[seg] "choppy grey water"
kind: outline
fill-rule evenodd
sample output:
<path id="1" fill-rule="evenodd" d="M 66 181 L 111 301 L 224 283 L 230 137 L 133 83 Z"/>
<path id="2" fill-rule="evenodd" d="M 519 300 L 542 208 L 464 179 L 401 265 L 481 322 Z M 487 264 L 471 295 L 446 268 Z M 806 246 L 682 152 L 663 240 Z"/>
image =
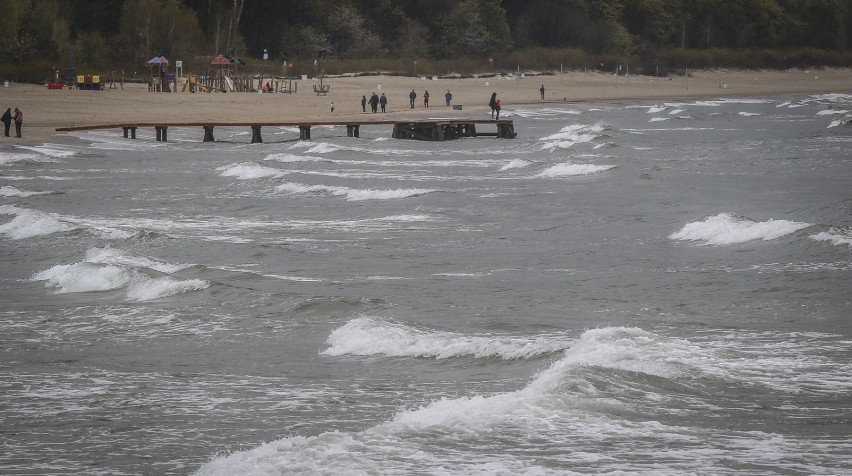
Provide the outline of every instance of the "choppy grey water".
<path id="1" fill-rule="evenodd" d="M 571 474 L 575 473 L 838 474 L 852 472 L 852 145 L 852 95 L 824 95 L 795 98 L 581 105 L 510 111 L 520 136 L 515 140 L 469 139 L 437 143 L 391 140 L 386 127 L 362 128 L 362 139 L 346 138 L 344 128 L 314 129 L 312 141 L 299 142 L 291 129 L 265 129 L 266 144 L 249 144 L 245 129 L 217 130 L 218 144 L 200 143 L 200 129 L 170 130 L 170 143 L 156 143 L 145 130 L 136 141 L 121 139 L 115 131 L 79 134 L 60 144 L 0 149 L 0 474 Z"/>

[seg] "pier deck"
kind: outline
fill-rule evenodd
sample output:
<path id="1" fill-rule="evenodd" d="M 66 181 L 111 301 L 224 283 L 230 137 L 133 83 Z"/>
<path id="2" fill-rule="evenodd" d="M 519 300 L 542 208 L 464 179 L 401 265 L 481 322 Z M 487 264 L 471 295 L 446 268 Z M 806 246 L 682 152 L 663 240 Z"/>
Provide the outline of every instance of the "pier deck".
<path id="1" fill-rule="evenodd" d="M 392 138 L 438 141 L 467 137 L 477 137 L 516 138 L 513 120 L 469 119 L 458 119 L 440 118 L 431 119 L 403 121 L 399 120 L 347 121 L 293 121 L 271 122 L 220 122 L 210 121 L 188 122 L 155 122 L 108 124 L 66 127 L 56 128 L 57 132 L 85 131 L 111 129 L 122 129 L 124 138 L 136 139 L 136 130 L 140 128 L 153 128 L 156 133 L 156 141 L 166 142 L 169 127 L 202 127 L 204 132 L 203 142 L 215 142 L 213 132 L 215 127 L 250 127 L 252 131 L 251 143 L 262 143 L 261 127 L 299 127 L 299 140 L 311 139 L 311 126 L 346 126 L 348 137 L 360 137 L 360 126 L 393 125 Z M 496 132 L 482 132 L 477 130 L 477 125 L 496 125 Z"/>

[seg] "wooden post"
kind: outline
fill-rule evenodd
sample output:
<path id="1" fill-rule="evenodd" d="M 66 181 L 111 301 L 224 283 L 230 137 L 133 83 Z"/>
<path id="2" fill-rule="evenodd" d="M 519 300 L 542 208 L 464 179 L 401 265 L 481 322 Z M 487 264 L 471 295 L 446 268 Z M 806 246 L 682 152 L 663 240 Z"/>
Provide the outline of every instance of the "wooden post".
<path id="1" fill-rule="evenodd" d="M 203 126 L 204 131 L 204 135 L 203 142 L 215 142 L 215 137 L 214 139 L 213 132 L 214 126 Z"/>
<path id="2" fill-rule="evenodd" d="M 311 126 L 307 125 L 301 125 L 299 126 L 300 130 L 300 140 L 307 140 L 311 139 Z"/>
<path id="3" fill-rule="evenodd" d="M 251 125 L 252 132 L 252 136 L 251 143 L 262 143 L 263 141 L 261 135 L 261 126 L 259 125 Z"/>
<path id="4" fill-rule="evenodd" d="M 347 137 L 356 137 L 356 138 L 360 137 L 359 132 L 360 125 L 355 125 L 349 124 L 345 127 L 347 127 Z"/>
<path id="5" fill-rule="evenodd" d="M 156 140 L 159 141 L 163 142 L 167 142 L 167 131 L 168 127 L 166 126 L 155 126 L 156 134 Z"/>

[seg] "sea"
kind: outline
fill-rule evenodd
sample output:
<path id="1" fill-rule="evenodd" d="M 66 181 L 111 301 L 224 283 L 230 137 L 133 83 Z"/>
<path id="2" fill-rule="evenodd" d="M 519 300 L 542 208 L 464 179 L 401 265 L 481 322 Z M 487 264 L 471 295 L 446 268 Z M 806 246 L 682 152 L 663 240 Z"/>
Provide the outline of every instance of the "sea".
<path id="1" fill-rule="evenodd" d="M 362 126 L 360 138 L 347 137 L 345 126 L 313 127 L 311 140 L 299 141 L 297 128 L 263 127 L 263 143 L 251 144 L 248 127 L 216 127 L 216 143 L 204 143 L 202 128 L 170 128 L 167 142 L 156 142 L 153 130 L 139 129 L 136 140 L 122 138 L 121 130 L 75 132 L 38 145 L 0 145 L 0 475 L 582 475 L 586 474 L 839 475 L 852 473 L 852 94 L 823 95 L 550 104 L 504 109 L 519 135 L 515 139 L 469 138 L 440 142 L 391 139 L 391 126 Z M 470 118 L 489 118 L 488 108 L 470 107 Z"/>

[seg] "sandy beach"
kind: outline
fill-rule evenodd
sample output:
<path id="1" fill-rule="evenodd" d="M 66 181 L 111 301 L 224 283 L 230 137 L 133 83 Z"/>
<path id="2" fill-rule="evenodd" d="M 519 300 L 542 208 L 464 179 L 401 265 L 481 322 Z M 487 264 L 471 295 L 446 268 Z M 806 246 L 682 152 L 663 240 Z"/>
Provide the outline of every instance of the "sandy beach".
<path id="1" fill-rule="evenodd" d="M 489 111 L 487 103 L 491 93 L 496 91 L 506 112 L 519 107 L 550 107 L 563 104 L 605 101 L 623 102 L 636 100 L 773 96 L 792 96 L 825 93 L 852 93 L 852 72 L 846 68 L 778 71 L 696 71 L 685 77 L 616 76 L 599 73 L 567 72 L 563 74 L 459 79 L 441 79 L 388 76 L 327 77 L 323 81 L 332 87 L 328 96 L 317 95 L 311 90 L 317 79 L 295 80 L 297 92 L 292 94 L 152 92 L 144 84 L 125 83 L 123 88 L 100 91 L 70 90 L 48 90 L 46 86 L 12 83 L 7 87 L 0 86 L 0 107 L 21 108 L 24 114 L 23 139 L 1 137 L 0 145 L 41 143 L 61 141 L 65 133 L 57 133 L 54 129 L 61 127 L 142 122 L 255 121 L 265 122 L 307 120 L 370 120 L 421 117 L 458 117 L 483 118 Z M 369 96 L 374 92 L 385 93 L 389 100 L 387 114 L 361 113 L 361 95 Z M 445 106 L 444 94 L 449 90 L 453 95 L 453 104 L 463 106 L 460 111 Z M 415 109 L 410 109 L 408 95 L 413 88 L 418 96 Z M 423 93 L 428 90 L 431 96 L 429 109 L 423 108 Z M 545 85 L 545 99 L 541 101 L 539 87 Z"/>

